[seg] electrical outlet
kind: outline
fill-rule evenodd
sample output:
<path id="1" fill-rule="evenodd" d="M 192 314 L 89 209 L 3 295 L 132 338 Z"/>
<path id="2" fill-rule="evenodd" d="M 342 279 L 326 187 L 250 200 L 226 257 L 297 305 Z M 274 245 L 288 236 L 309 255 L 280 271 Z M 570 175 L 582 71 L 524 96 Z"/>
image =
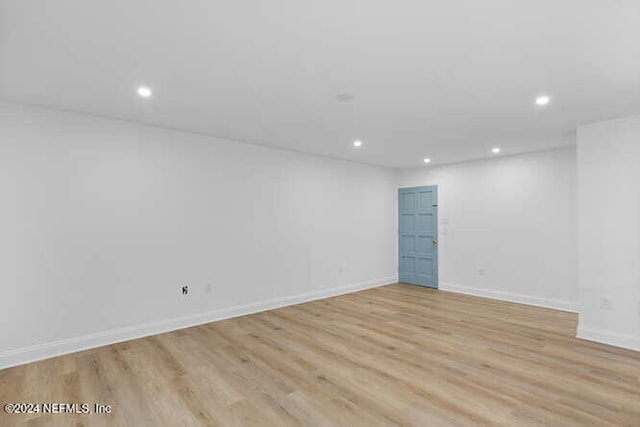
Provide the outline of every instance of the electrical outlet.
<path id="1" fill-rule="evenodd" d="M 343 274 L 344 268 L 345 267 L 341 266 L 338 268 L 339 274 Z"/>
<path id="2" fill-rule="evenodd" d="M 184 296 L 188 295 L 189 291 L 189 289 L 188 285 L 183 285 L 181 288 L 181 294 Z"/>
<path id="3" fill-rule="evenodd" d="M 479 277 L 484 277 L 485 275 L 485 268 L 481 266 L 480 265 L 477 269 L 477 273 Z"/>
<path id="4" fill-rule="evenodd" d="M 213 286 L 212 282 L 207 282 L 205 286 L 205 292 L 206 294 L 210 294 L 212 292 Z"/>
<path id="5" fill-rule="evenodd" d="M 612 306 L 612 303 L 611 298 L 607 297 L 601 297 L 600 300 L 600 308 L 606 310 L 611 310 Z"/>

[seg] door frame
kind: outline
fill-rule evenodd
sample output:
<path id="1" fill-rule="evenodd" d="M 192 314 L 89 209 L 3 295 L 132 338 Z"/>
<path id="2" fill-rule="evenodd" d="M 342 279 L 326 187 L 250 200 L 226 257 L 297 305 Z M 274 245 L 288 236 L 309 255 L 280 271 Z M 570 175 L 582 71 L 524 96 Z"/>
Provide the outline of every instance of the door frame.
<path id="1" fill-rule="evenodd" d="M 440 266 L 439 245 L 440 247 L 439 232 L 439 216 L 438 214 L 440 205 L 439 198 L 439 186 L 436 184 L 425 184 L 423 185 L 401 186 L 396 186 L 394 197 L 394 237 L 395 241 L 394 245 L 395 251 L 394 257 L 395 269 L 395 281 L 399 282 L 399 218 L 399 194 L 401 189 L 416 189 L 426 187 L 434 187 L 436 196 L 435 225 L 435 240 L 437 241 L 435 253 L 436 269 L 436 286 L 427 288 L 434 289 L 440 289 L 440 278 L 439 276 Z"/>

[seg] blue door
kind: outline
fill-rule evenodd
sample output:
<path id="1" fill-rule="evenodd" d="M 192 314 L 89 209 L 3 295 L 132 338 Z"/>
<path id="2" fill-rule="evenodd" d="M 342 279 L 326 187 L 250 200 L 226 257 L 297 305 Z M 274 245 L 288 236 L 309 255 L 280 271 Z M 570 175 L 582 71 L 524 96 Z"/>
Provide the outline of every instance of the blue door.
<path id="1" fill-rule="evenodd" d="M 437 186 L 425 186 L 399 189 L 398 199 L 399 205 L 398 215 L 399 219 L 399 260 L 398 265 L 400 282 L 436 288 L 438 287 L 437 254 Z"/>

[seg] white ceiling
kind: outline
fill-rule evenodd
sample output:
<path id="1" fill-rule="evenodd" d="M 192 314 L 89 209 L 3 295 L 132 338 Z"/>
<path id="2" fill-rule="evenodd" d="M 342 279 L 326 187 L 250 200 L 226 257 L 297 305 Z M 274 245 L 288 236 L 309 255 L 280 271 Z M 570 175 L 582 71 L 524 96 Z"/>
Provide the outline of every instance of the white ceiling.
<path id="1" fill-rule="evenodd" d="M 423 157 L 432 157 L 433 164 L 487 157 L 495 144 L 508 154 L 573 143 L 576 125 L 640 112 L 640 1 L 636 0 L 257 0 L 55 0 L 0 0 L 0 97 L 6 100 L 141 122 L 322 155 L 394 167 L 421 166 Z M 543 92 L 552 96 L 552 105 L 544 110 L 533 106 L 534 97 Z M 151 100 L 139 99 L 135 92 L 139 84 L 148 84 L 155 92 Z M 353 102 L 338 102 L 335 97 L 343 92 L 355 95 Z M 363 139 L 363 148 L 354 149 L 352 140 Z"/>

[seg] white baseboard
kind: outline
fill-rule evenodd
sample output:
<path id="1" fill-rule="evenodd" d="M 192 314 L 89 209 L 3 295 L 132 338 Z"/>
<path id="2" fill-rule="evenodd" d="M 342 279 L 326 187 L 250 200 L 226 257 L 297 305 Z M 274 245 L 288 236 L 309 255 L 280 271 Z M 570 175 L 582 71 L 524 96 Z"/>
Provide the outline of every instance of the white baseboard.
<path id="1" fill-rule="evenodd" d="M 637 351 L 640 351 L 640 338 L 624 334 L 622 334 L 586 327 L 579 325 L 577 332 L 577 338 L 600 343 Z"/>
<path id="2" fill-rule="evenodd" d="M 578 302 L 572 302 L 554 299 L 531 296 L 527 295 L 487 289 L 463 286 L 446 283 L 441 283 L 439 289 L 447 291 L 494 299 L 530 305 L 564 311 L 577 313 L 579 308 Z"/>
<path id="3" fill-rule="evenodd" d="M 0 369 L 6 368 L 88 349 L 158 334 L 221 320 L 278 308 L 330 297 L 382 286 L 396 282 L 393 277 L 383 279 L 344 286 L 323 290 L 315 291 L 222 309 L 166 320 L 112 330 L 29 347 L 0 353 Z"/>

